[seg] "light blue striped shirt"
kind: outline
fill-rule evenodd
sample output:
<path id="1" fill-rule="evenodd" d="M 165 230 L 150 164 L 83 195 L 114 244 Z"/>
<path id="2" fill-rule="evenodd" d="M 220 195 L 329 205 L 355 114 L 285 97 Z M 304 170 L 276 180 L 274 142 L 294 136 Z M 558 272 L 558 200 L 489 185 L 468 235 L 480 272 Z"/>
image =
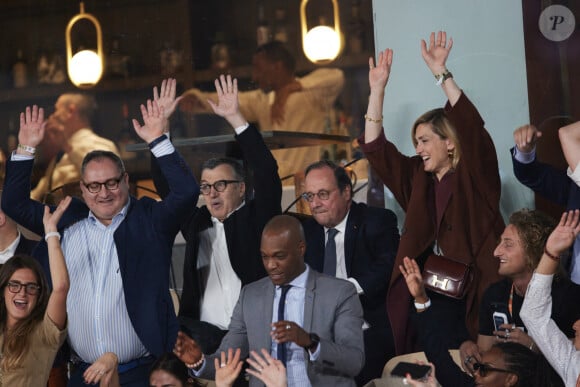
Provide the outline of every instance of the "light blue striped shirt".
<path id="1" fill-rule="evenodd" d="M 113 218 L 110 225 L 106 226 L 97 220 L 92 213 L 86 218 L 67 228 L 62 238 L 62 246 L 70 278 L 70 288 L 67 300 L 67 309 L 69 324 L 69 341 L 74 351 L 83 362 L 94 363 L 104 352 L 115 352 L 121 364 L 148 354 L 136 333 L 131 322 L 126 305 L 116 246 L 113 237 L 115 231 L 126 216 L 128 204 Z"/>

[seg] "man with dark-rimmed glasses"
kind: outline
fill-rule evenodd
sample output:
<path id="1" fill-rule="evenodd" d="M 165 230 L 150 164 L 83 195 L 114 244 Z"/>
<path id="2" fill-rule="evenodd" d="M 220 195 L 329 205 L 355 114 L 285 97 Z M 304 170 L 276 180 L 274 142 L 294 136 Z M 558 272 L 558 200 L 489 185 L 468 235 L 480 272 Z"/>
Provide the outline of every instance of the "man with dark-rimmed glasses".
<path id="1" fill-rule="evenodd" d="M 85 386 L 85 380 L 97 381 L 108 378 L 118 371 L 121 387 L 147 387 L 149 368 L 155 357 L 172 350 L 177 335 L 178 325 L 169 291 L 169 270 L 174 239 L 189 210 L 197 201 L 199 190 L 192 173 L 163 132 L 167 124 L 161 107 L 149 100 L 146 106 L 141 106 L 144 126 L 134 120 L 135 131 L 148 145 L 171 189 L 171 194 L 159 202 L 146 197 L 138 200 L 129 194 L 129 178 L 122 161 L 115 153 L 104 150 L 91 151 L 82 161 L 80 188 L 84 202 L 75 197 L 57 225 L 62 237 L 62 247 L 70 277 L 70 290 L 67 302 L 68 324 L 68 339 L 72 352 L 73 366 L 68 387 Z M 34 160 L 35 149 L 44 136 L 43 110 L 33 106 L 20 115 L 19 145 L 7 165 L 7 177 L 3 193 L 2 209 L 16 221 L 37 234 L 42 235 L 44 206 L 40 203 L 30 199 L 30 176 Z M 42 265 L 47 267 L 46 243 L 42 240 L 35 252 Z M 108 361 L 111 352 L 117 355 L 119 366 Z"/>
<path id="2" fill-rule="evenodd" d="M 183 289 L 179 313 L 181 322 L 206 353 L 214 353 L 226 332 L 242 286 L 266 276 L 260 253 L 260 238 L 264 226 L 273 216 L 281 213 L 281 201 L 282 189 L 277 164 L 256 127 L 249 124 L 239 110 L 237 80 L 222 75 L 215 83 L 218 97 L 218 104 L 209 103 L 216 114 L 226 119 L 235 131 L 235 138 L 241 149 L 247 166 L 253 173 L 253 195 L 246 195 L 245 171 L 240 161 L 230 158 L 212 158 L 202 164 L 200 188 L 205 205 L 195 209 L 193 215 L 182 227 L 182 233 L 187 242 L 183 270 Z M 170 110 L 176 99 L 170 85 L 162 85 L 160 98 Z M 152 167 L 154 179 L 158 191 L 163 196 L 168 193 Z"/>

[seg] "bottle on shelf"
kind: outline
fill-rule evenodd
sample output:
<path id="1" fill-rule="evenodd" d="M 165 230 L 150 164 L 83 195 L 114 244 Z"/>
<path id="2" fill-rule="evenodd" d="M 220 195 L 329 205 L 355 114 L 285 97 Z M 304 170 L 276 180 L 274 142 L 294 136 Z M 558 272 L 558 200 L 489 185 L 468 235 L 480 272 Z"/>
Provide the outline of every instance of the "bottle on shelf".
<path id="1" fill-rule="evenodd" d="M 351 4 L 351 8 L 350 21 L 348 28 L 348 50 L 351 55 L 359 54 L 363 52 L 365 48 L 364 36 L 365 32 L 365 27 L 364 23 L 361 18 L 360 13 L 360 0 L 352 0 Z"/>
<path id="2" fill-rule="evenodd" d="M 284 43 L 288 42 L 288 35 L 286 15 L 286 9 L 281 6 L 275 9 L 275 28 L 273 37 L 275 41 L 279 41 Z"/>
<path id="3" fill-rule="evenodd" d="M 15 62 L 12 67 L 13 85 L 14 88 L 25 88 L 28 84 L 28 67 L 26 62 L 24 58 L 23 50 L 18 48 L 17 53 L 17 57 Z"/>
<path id="4" fill-rule="evenodd" d="M 265 15 L 265 10 L 263 2 L 258 2 L 258 21 L 257 25 L 256 36 L 257 46 L 260 46 L 271 41 L 271 30 L 269 24 Z"/>
<path id="5" fill-rule="evenodd" d="M 121 159 L 125 161 L 136 159 L 138 152 L 127 151 L 125 146 L 137 143 L 137 141 L 132 122 L 129 116 L 129 109 L 126 100 L 122 105 L 122 119 L 121 126 L 117 140 L 117 144 L 120 154 Z"/>

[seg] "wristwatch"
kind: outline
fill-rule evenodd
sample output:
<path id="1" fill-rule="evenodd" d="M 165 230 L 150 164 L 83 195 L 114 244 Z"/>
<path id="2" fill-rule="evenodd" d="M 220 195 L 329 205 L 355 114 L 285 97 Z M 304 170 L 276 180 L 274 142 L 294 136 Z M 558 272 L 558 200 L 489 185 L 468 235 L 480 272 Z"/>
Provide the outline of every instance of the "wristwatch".
<path id="1" fill-rule="evenodd" d="M 448 70 L 446 69 L 442 74 L 434 75 L 434 76 L 436 80 L 436 85 L 440 85 L 446 80 L 453 77 L 452 73 Z"/>
<path id="2" fill-rule="evenodd" d="M 320 342 L 320 338 L 317 334 L 313 333 L 309 333 L 309 337 L 311 341 L 311 344 L 307 346 L 304 347 L 304 349 L 309 350 L 307 351 L 314 352 L 317 348 L 317 347 Z"/>

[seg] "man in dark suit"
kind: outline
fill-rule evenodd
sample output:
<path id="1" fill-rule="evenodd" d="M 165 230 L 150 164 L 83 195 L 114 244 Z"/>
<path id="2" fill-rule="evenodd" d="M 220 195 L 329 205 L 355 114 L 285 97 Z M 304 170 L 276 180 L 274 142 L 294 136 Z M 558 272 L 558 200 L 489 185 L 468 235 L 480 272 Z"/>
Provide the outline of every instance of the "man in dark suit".
<path id="1" fill-rule="evenodd" d="M 256 127 L 248 124 L 239 109 L 237 81 L 229 76 L 216 80 L 218 103 L 209 102 L 214 112 L 226 119 L 235 131 L 237 140 L 249 169 L 253 172 L 253 199 L 246 200 L 245 170 L 237 159 L 219 158 L 207 160 L 202 167 L 200 188 L 206 204 L 194 209 L 192 216 L 182 225 L 182 233 L 187 242 L 183 270 L 183 289 L 179 312 L 180 320 L 186 331 L 201 344 L 204 351 L 211 353 L 216 349 L 227 330 L 241 287 L 266 275 L 260 259 L 260 239 L 263 227 L 273 216 L 281 213 L 282 186 L 278 175 L 276 162 Z M 154 174 L 155 184 L 162 197 L 168 193 L 158 174 Z M 168 94 L 162 84 L 161 96 Z"/>
<path id="2" fill-rule="evenodd" d="M 306 248 L 304 231 L 296 218 L 286 215 L 275 216 L 265 227 L 261 241 L 261 252 L 263 264 L 269 276 L 243 287 L 228 330 L 217 352 L 205 359 L 197 343 L 181 334 L 176 344 L 175 352 L 188 366 L 194 375 L 210 378 L 215 374 L 214 359 L 220 359 L 221 352 L 233 348 L 241 348 L 241 358 L 247 357 L 249 350 L 259 352 L 263 348 L 285 364 L 287 370 L 288 386 L 355 386 L 354 377 L 361 369 L 364 361 L 362 308 L 354 286 L 349 282 L 320 274 L 304 263 L 304 255 Z M 251 377 L 249 386 L 264 386 L 257 378 Z"/>
<path id="3" fill-rule="evenodd" d="M 394 354 L 393 340 L 385 305 L 387 286 L 390 278 L 399 241 L 396 215 L 390 210 L 370 207 L 352 201 L 352 183 L 345 170 L 332 162 L 324 160 L 310 165 L 305 172 L 303 197 L 308 202 L 313 218 L 307 220 L 303 224 L 307 240 L 306 262 L 317 271 L 351 281 L 356 286 L 364 310 L 365 326 L 365 366 L 357 378 L 357 384 L 362 385 L 374 378 L 380 377 L 386 361 Z"/>
<path id="4" fill-rule="evenodd" d="M 86 370 L 95 382 L 111 376 L 114 364 L 102 360 L 110 351 L 118 355 L 121 387 L 147 387 L 149 368 L 155 357 L 172 349 L 176 340 L 178 325 L 169 291 L 169 270 L 174 239 L 185 216 L 196 201 L 199 193 L 198 186 L 190 170 L 163 133 L 166 123 L 156 104 L 149 103 L 141 108 L 145 125 L 141 126 L 134 120 L 135 131 L 149 146 L 171 188 L 171 194 L 161 202 L 145 197 L 138 200 L 129 195 L 129 179 L 121 159 L 111 151 L 93 151 L 86 155 L 82 162 L 80 187 L 84 201 L 74 198 L 58 224 L 70 279 L 70 291 L 67 305 L 69 342 L 73 353 L 75 365 L 68 386 L 75 387 L 84 385 L 83 374 Z M 43 110 L 34 106 L 21 115 L 21 126 L 18 138 L 21 142 L 7 165 L 7 176 L 3 194 L 2 209 L 18 223 L 39 235 L 44 233 L 43 221 L 44 205 L 30 198 L 30 180 L 34 159 L 35 148 L 42 140 L 44 133 Z M 34 253 L 46 268 L 47 258 L 46 244 L 43 239 Z"/>
<path id="5" fill-rule="evenodd" d="M 37 241 L 27 239 L 18 229 L 18 225 L 0 209 L 0 266 L 15 254 L 23 254 L 30 255 L 38 243 Z M 2 197 L 2 192 L 0 189 L 0 202 Z"/>
<path id="6" fill-rule="evenodd" d="M 566 170 L 556 168 L 536 159 L 536 144 L 542 133 L 533 125 L 525 125 L 513 131 L 515 145 L 511 150 L 514 173 L 518 181 L 547 199 L 565 207 L 569 210 L 580 208 L 580 188 L 567 174 Z M 580 285 L 580 242 L 578 237 L 574 243 L 570 260 L 566 265 L 572 282 Z"/>

